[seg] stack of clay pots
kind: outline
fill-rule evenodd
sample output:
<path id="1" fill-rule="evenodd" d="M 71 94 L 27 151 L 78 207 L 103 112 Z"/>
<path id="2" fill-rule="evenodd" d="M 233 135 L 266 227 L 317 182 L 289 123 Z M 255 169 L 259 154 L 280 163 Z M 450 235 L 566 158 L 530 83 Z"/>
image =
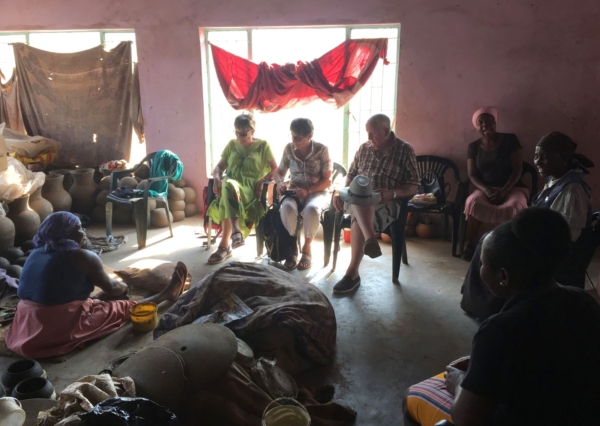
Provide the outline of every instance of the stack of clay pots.
<path id="1" fill-rule="evenodd" d="M 169 208 L 173 216 L 174 222 L 179 222 L 185 220 L 185 211 L 186 204 L 184 200 L 185 198 L 185 193 L 184 189 L 186 182 L 182 179 L 180 180 L 176 180 L 169 184 L 168 197 Z"/>
<path id="2" fill-rule="evenodd" d="M 29 206 L 30 195 L 26 195 L 14 200 L 8 204 L 8 209 L 7 218 L 13 222 L 15 230 L 14 243 L 18 246 L 27 240 L 33 239 L 41 223 L 39 214 Z"/>
<path id="3" fill-rule="evenodd" d="M 22 269 L 28 257 L 34 249 L 34 245 L 32 240 L 26 240 L 18 247 L 11 247 L 0 249 L 0 269 L 5 269 L 8 275 L 14 278 L 20 278 Z"/>

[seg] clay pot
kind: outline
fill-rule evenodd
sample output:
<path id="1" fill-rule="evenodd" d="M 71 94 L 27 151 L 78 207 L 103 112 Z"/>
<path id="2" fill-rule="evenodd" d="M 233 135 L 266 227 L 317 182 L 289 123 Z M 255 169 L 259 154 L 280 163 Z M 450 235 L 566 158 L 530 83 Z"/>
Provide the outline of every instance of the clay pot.
<path id="1" fill-rule="evenodd" d="M 185 204 L 184 212 L 186 217 L 190 217 L 195 215 L 198 213 L 198 209 L 196 204 L 195 203 Z"/>
<path id="2" fill-rule="evenodd" d="M 132 210 L 121 206 L 118 206 L 113 208 L 113 220 L 115 223 L 122 224 L 128 224 L 132 223 Z"/>
<path id="3" fill-rule="evenodd" d="M 8 276 L 19 279 L 21 275 L 22 271 L 22 267 L 18 265 L 12 265 L 6 269 L 6 272 Z"/>
<path id="4" fill-rule="evenodd" d="M 16 385 L 12 392 L 12 397 L 22 400 L 37 398 L 43 398 L 48 399 L 52 397 L 54 393 L 54 388 L 50 381 L 42 377 L 37 377 L 24 380 Z"/>
<path id="5" fill-rule="evenodd" d="M 148 184 L 147 180 L 142 180 L 136 187 L 136 189 L 143 190 L 145 190 Z"/>
<path id="6" fill-rule="evenodd" d="M 70 211 L 72 204 L 72 197 L 64 188 L 63 183 L 65 176 L 60 174 L 48 174 L 46 178 L 45 182 L 42 188 L 42 197 L 48 201 L 52 206 L 54 212 L 63 211 Z"/>
<path id="7" fill-rule="evenodd" d="M 24 267 L 25 263 L 27 259 L 27 257 L 25 256 L 17 259 L 14 263 L 14 264 L 19 266 Z"/>
<path id="8" fill-rule="evenodd" d="M 154 199 L 149 199 L 148 202 L 148 210 L 151 212 L 155 210 L 156 210 L 157 206 L 156 200 Z"/>
<path id="9" fill-rule="evenodd" d="M 104 176 L 100 181 L 99 186 L 98 186 L 101 191 L 106 190 L 110 190 L 110 176 Z"/>
<path id="10" fill-rule="evenodd" d="M 391 238 L 388 234 L 382 233 L 381 232 L 381 237 L 382 241 L 386 243 L 391 244 Z"/>
<path id="11" fill-rule="evenodd" d="M 184 194 L 185 192 L 184 200 L 186 204 L 194 203 L 196 201 L 197 197 L 196 191 L 192 188 L 188 187 L 184 187 L 186 188 L 183 188 Z"/>
<path id="12" fill-rule="evenodd" d="M 97 187 L 93 180 L 94 174 L 94 169 L 88 168 L 82 168 L 71 171 L 71 175 L 73 176 L 74 182 L 73 186 L 69 189 L 69 193 L 73 199 L 72 212 L 91 216 L 95 202 L 95 191 Z"/>
<path id="13" fill-rule="evenodd" d="M 32 209 L 38 213 L 41 222 L 43 222 L 47 216 L 53 213 L 53 206 L 49 201 L 42 197 L 42 187 L 37 188 L 30 196 L 29 204 Z"/>
<path id="14" fill-rule="evenodd" d="M 13 221 L 15 228 L 15 245 L 19 246 L 24 242 L 33 238 L 35 235 L 41 223 L 39 215 L 29 207 L 29 195 L 14 200 L 13 202 L 9 204 L 9 212 L 7 216 Z"/>
<path id="15" fill-rule="evenodd" d="M 173 218 L 173 222 L 179 222 L 184 220 L 185 218 L 185 212 L 183 211 L 171 211 Z"/>
<path id="16" fill-rule="evenodd" d="M 11 219 L 3 215 L 0 219 L 0 250 L 6 249 L 14 246 L 15 234 L 15 228 L 14 224 Z"/>
<path id="17" fill-rule="evenodd" d="M 36 361 L 32 359 L 24 359 L 12 363 L 8 366 L 2 375 L 2 385 L 7 389 L 12 389 L 18 384 L 27 379 L 42 377 L 43 370 L 40 364 Z"/>
<path id="18" fill-rule="evenodd" d="M 180 201 L 184 200 L 185 196 L 185 191 L 181 188 L 172 188 L 174 189 L 169 189 L 168 198 L 172 200 Z"/>
<path id="19" fill-rule="evenodd" d="M 166 209 L 164 208 L 158 208 L 152 212 L 151 215 L 151 222 L 152 226 L 160 228 L 168 226 L 168 222 L 166 214 Z M 171 213 L 170 218 L 171 216 L 171 222 L 173 222 L 173 217 Z"/>
<path id="20" fill-rule="evenodd" d="M 177 188 L 173 183 L 169 183 L 168 186 L 168 192 L 170 196 L 170 193 L 176 190 Z"/>
<path id="21" fill-rule="evenodd" d="M 418 223 L 418 218 L 414 213 L 410 212 L 409 211 L 409 216 L 407 217 L 406 226 L 411 227 L 415 227 Z"/>
<path id="22" fill-rule="evenodd" d="M 184 201 L 182 200 L 174 200 L 170 199 L 168 200 L 169 208 L 172 211 L 184 211 L 186 205 Z"/>
<path id="23" fill-rule="evenodd" d="M 5 258 L 4 257 L 0 257 L 0 269 L 6 269 L 11 266 L 10 262 Z"/>
<path id="24" fill-rule="evenodd" d="M 405 229 L 405 236 L 410 237 L 415 236 L 416 234 L 415 227 L 413 226 L 406 226 Z"/>
<path id="25" fill-rule="evenodd" d="M 420 238 L 429 239 L 433 238 L 435 234 L 435 228 L 434 224 L 427 224 L 419 223 L 416 227 L 416 233 Z"/>
<path id="26" fill-rule="evenodd" d="M 19 258 L 24 256 L 24 253 L 20 248 L 16 247 L 13 247 L 2 250 L 0 253 L 0 256 L 7 259 L 11 264 Z"/>
<path id="27" fill-rule="evenodd" d="M 122 187 L 127 186 L 132 188 L 136 188 L 138 184 L 138 182 L 135 178 L 131 177 L 124 177 L 118 182 L 119 187 Z"/>
<path id="28" fill-rule="evenodd" d="M 183 179 L 178 179 L 180 180 L 175 180 L 171 182 L 178 188 L 182 188 L 186 186 L 187 182 Z"/>
<path id="29" fill-rule="evenodd" d="M 142 179 L 148 179 L 150 176 L 150 170 L 147 164 L 142 164 L 139 169 L 135 172 L 135 177 L 138 177 Z"/>
<path id="30" fill-rule="evenodd" d="M 107 202 L 107 199 L 106 199 L 110 192 L 109 190 L 103 190 L 99 192 L 96 198 L 96 205 L 101 207 L 104 208 Z"/>
<path id="31" fill-rule="evenodd" d="M 26 252 L 35 248 L 35 246 L 33 240 L 28 240 L 23 243 L 20 247 L 23 252 Z"/>
<path id="32" fill-rule="evenodd" d="M 57 169 L 59 170 L 54 170 L 49 172 L 49 175 L 60 175 L 64 176 L 64 178 L 62 182 L 63 188 L 67 191 L 70 189 L 74 182 L 73 178 L 71 174 L 72 170 L 68 169 Z"/>

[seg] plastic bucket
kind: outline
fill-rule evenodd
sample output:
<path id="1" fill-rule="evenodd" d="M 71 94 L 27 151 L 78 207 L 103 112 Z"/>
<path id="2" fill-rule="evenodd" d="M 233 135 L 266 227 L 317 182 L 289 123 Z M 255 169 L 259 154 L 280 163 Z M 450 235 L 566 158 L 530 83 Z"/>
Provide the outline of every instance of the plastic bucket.
<path id="1" fill-rule="evenodd" d="M 145 332 L 154 330 L 158 323 L 157 306 L 155 303 L 149 302 L 147 303 L 142 303 L 134 305 L 130 309 L 130 317 L 132 322 L 132 326 L 135 331 Z"/>
<path id="2" fill-rule="evenodd" d="M 351 241 L 351 230 L 347 228 L 344 228 L 343 231 L 343 238 L 345 243 L 350 243 Z"/>

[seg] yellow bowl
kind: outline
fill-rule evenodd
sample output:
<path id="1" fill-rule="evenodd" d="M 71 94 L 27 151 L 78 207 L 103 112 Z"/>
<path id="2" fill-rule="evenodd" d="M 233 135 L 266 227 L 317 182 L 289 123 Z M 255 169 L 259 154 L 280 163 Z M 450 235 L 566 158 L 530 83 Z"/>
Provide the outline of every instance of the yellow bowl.
<path id="1" fill-rule="evenodd" d="M 146 332 L 154 330 L 158 323 L 157 308 L 157 304 L 150 302 L 133 305 L 130 309 L 130 317 L 132 322 L 132 326 L 135 331 Z"/>

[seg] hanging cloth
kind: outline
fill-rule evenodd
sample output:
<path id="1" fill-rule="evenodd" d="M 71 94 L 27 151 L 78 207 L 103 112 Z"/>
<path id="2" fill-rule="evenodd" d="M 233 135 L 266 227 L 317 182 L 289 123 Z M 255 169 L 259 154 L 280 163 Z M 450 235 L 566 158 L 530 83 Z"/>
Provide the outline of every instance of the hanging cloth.
<path id="1" fill-rule="evenodd" d="M 6 83 L 0 83 L 0 123 L 6 123 L 6 128 L 10 129 L 22 134 L 26 133 L 21 110 L 18 91 L 18 81 L 16 76 L 16 72 L 13 68 L 13 72 L 11 78 L 6 81 Z M 2 76 L 1 70 L 0 72 L 0 76 Z"/>
<path id="2" fill-rule="evenodd" d="M 334 105 L 339 108 L 345 105 L 365 85 L 381 57 L 387 65 L 387 39 L 353 39 L 344 42 L 319 58 L 309 62 L 299 61 L 295 64 L 290 63 L 283 65 L 262 63 L 257 64 L 230 53 L 211 43 L 213 60 L 219 82 L 227 100 L 235 110 L 257 109 L 264 112 L 275 112 L 281 109 L 303 105 L 318 99 Z"/>

